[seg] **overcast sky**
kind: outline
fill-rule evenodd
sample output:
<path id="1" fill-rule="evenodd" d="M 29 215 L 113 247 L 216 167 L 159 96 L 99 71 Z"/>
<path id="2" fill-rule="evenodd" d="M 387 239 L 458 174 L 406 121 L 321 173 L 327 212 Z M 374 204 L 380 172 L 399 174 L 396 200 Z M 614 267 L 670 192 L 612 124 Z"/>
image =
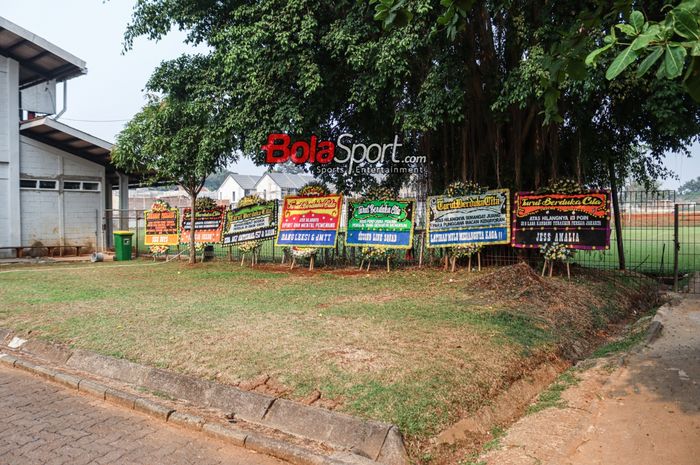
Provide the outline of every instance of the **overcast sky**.
<path id="1" fill-rule="evenodd" d="M 183 43 L 184 35 L 176 31 L 160 42 L 150 42 L 144 39 L 137 40 L 133 49 L 122 56 L 122 37 L 135 1 L 131 0 L 34 0 L 30 2 L 1 0 L 0 15 L 86 61 L 88 69 L 88 75 L 70 80 L 68 84 L 68 111 L 59 119 L 65 123 L 111 142 L 124 125 L 144 104 L 143 88 L 152 71 L 161 61 L 170 59 L 193 50 Z M 671 154 L 667 158 L 667 166 L 678 174 L 680 181 L 671 180 L 664 183 L 664 188 L 676 188 L 681 183 L 700 176 L 700 145 L 696 144 L 693 148 L 694 157 L 690 159 Z M 257 167 L 248 160 L 243 160 L 232 170 L 245 174 L 258 174 L 263 172 L 263 168 Z"/>

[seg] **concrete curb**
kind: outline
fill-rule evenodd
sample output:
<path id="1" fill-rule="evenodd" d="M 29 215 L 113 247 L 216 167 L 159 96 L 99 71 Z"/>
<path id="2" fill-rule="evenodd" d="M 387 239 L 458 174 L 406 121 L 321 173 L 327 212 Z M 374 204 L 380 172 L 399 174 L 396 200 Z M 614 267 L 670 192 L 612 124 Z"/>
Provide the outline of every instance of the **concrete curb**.
<path id="1" fill-rule="evenodd" d="M 664 325 L 663 323 L 667 316 L 667 314 L 671 307 L 671 304 L 668 303 L 658 308 L 646 332 L 645 339 L 645 345 L 649 345 L 653 343 L 660 336 L 663 329 Z"/>
<path id="2" fill-rule="evenodd" d="M 32 374 L 107 402 L 148 415 L 156 419 L 194 431 L 201 432 L 211 437 L 260 453 L 272 456 L 299 465 L 369 465 L 378 463 L 357 455 L 348 453 L 342 454 L 323 455 L 278 439 L 216 423 L 207 423 L 204 418 L 175 410 L 147 399 L 88 380 L 54 370 L 5 353 L 0 353 L 0 363 Z"/>
<path id="3" fill-rule="evenodd" d="M 79 350 L 74 350 L 40 341 L 29 341 L 13 336 L 12 332 L 0 329 L 0 346 L 12 347 L 13 352 L 24 352 L 78 370 L 162 392 L 204 407 L 211 407 L 234 413 L 237 418 L 302 438 L 325 444 L 338 452 L 328 456 L 273 438 L 216 423 L 207 423 L 203 418 L 177 411 L 159 403 L 85 379 L 42 366 L 6 353 L 0 354 L 0 362 L 29 372 L 51 381 L 123 407 L 141 412 L 158 419 L 263 453 L 297 464 L 308 465 L 330 464 L 335 465 L 357 465 L 362 464 L 405 465 L 409 463 L 401 434 L 396 426 L 386 423 L 367 421 L 348 415 L 272 397 L 154 368 L 150 368 L 127 361 Z"/>

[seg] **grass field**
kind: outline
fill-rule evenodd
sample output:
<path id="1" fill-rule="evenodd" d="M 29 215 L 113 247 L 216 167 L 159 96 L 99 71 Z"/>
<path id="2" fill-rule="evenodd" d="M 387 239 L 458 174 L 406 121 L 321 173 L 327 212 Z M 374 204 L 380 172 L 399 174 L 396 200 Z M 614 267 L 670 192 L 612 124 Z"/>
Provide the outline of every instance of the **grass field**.
<path id="1" fill-rule="evenodd" d="M 626 261 L 629 269 L 634 271 L 671 276 L 673 271 L 674 261 L 674 227 L 625 227 L 623 231 L 623 238 Z M 679 250 L 679 269 L 681 273 L 689 271 L 700 271 L 700 253 L 696 252 L 700 244 L 700 226 L 681 226 L 679 230 L 679 241 L 681 246 Z M 594 251 L 578 252 L 578 260 L 586 266 L 615 269 L 619 264 L 616 238 L 613 230 L 609 251 L 604 252 Z"/>
<path id="2" fill-rule="evenodd" d="M 0 326 L 74 346 L 224 382 L 298 400 L 321 398 L 313 404 L 398 424 L 408 439 L 413 453 L 427 446 L 428 439 L 468 412 L 476 410 L 504 388 L 574 339 L 588 339 L 594 332 L 605 328 L 609 320 L 623 317 L 636 296 L 623 285 L 580 277 L 570 283 L 556 277 L 541 283 L 525 265 L 474 273 L 405 268 L 395 272 L 360 273 L 346 270 L 312 273 L 269 265 L 252 269 L 225 262 L 199 264 L 138 262 L 131 265 L 98 264 L 0 268 Z"/>

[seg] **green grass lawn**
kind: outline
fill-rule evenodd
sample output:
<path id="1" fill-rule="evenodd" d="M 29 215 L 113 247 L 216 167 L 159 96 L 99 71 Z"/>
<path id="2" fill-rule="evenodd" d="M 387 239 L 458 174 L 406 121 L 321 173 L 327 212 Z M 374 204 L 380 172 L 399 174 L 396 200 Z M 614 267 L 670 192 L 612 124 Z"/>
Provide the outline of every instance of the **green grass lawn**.
<path id="1" fill-rule="evenodd" d="M 623 231 L 623 238 L 626 261 L 629 269 L 634 271 L 672 276 L 674 261 L 674 232 L 673 227 L 656 227 L 652 228 L 636 227 L 625 227 Z M 679 272 L 700 271 L 700 254 L 697 254 L 696 249 L 700 243 L 700 227 L 679 226 L 679 241 L 681 245 L 679 252 Z M 613 230 L 609 250 L 603 252 L 599 251 L 579 251 L 577 257 L 585 266 L 605 268 L 616 268 L 618 264 L 618 252 L 615 234 Z"/>
<path id="2" fill-rule="evenodd" d="M 633 296 L 624 282 L 615 284 L 578 276 L 572 283 L 556 277 L 541 283 L 517 266 L 474 273 L 407 268 L 394 272 L 359 273 L 355 270 L 318 271 L 290 270 L 279 266 L 241 267 L 236 263 L 220 262 L 197 264 L 138 261 L 125 266 L 112 263 L 34 267 L 0 268 L 0 326 L 78 347 L 241 386 L 265 374 L 271 377 L 265 388 L 271 393 L 300 401 L 316 391 L 322 395 L 316 405 L 398 424 L 414 449 L 466 413 L 477 410 L 512 381 L 557 352 L 558 347 L 576 338 L 584 339 L 611 320 L 624 316 Z"/>

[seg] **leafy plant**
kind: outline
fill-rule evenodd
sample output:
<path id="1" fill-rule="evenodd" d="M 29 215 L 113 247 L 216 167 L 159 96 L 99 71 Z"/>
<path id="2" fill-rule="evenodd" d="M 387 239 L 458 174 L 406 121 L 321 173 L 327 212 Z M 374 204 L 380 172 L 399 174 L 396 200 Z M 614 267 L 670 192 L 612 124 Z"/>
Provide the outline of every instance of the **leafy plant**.
<path id="1" fill-rule="evenodd" d="M 607 69 L 605 76 L 609 80 L 615 79 L 629 67 L 636 63 L 636 77 L 641 78 L 656 65 L 656 77 L 660 79 L 677 79 L 683 76 L 682 81 L 686 90 L 696 101 L 700 102 L 700 0 L 684 0 L 674 7 L 667 6 L 668 12 L 662 21 L 649 21 L 641 11 L 633 10 L 626 21 L 615 25 L 604 39 L 604 45 L 591 52 L 586 59 L 586 65 L 595 65 L 600 55 L 612 51 L 617 51 L 622 48 Z"/>

